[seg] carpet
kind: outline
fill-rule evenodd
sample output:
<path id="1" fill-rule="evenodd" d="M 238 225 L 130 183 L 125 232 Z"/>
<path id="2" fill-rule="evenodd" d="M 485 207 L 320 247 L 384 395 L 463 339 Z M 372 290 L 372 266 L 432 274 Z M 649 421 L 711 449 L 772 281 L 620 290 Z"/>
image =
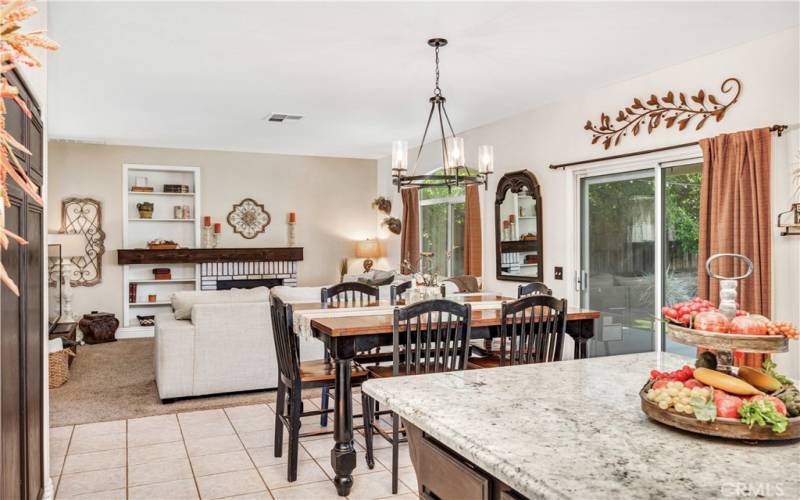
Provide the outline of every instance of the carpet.
<path id="1" fill-rule="evenodd" d="M 153 366 L 154 342 L 152 338 L 123 340 L 102 344 L 79 346 L 78 353 L 70 367 L 69 380 L 61 387 L 50 390 L 50 427 L 125 419 L 164 414 L 272 402 L 276 400 L 276 390 L 269 390 L 184 399 L 163 405 L 158 398 Z"/>

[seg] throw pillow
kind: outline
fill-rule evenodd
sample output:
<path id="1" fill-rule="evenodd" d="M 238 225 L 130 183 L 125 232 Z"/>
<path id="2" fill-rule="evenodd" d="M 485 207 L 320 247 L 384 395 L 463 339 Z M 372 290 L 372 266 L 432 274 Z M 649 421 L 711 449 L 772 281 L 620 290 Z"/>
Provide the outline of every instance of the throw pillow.
<path id="1" fill-rule="evenodd" d="M 391 284 L 394 280 L 394 273 L 387 271 L 376 270 L 371 272 L 373 276 L 369 277 L 359 277 L 357 282 L 359 282 L 373 286 L 382 286 Z"/>

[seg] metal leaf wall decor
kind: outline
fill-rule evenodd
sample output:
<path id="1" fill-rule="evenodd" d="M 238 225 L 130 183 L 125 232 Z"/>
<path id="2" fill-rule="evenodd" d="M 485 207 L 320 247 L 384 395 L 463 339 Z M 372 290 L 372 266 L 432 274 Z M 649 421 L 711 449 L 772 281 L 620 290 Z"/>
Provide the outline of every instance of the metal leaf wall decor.
<path id="1" fill-rule="evenodd" d="M 636 137 L 645 126 L 649 134 L 663 123 L 669 128 L 677 124 L 679 130 L 684 130 L 693 118 L 698 117 L 694 130 L 700 130 L 709 118 L 713 118 L 718 122 L 723 119 L 729 107 L 736 103 L 741 91 L 741 82 L 736 78 L 725 79 L 720 88 L 722 94 L 733 95 L 726 104 L 713 94 L 707 93 L 701 89 L 694 95 L 687 96 L 683 91 L 676 94 L 672 91 L 661 97 L 653 94 L 645 101 L 635 97 L 631 105 L 619 111 L 613 121 L 609 115 L 602 113 L 598 125 L 594 123 L 588 119 L 583 129 L 593 132 L 592 144 L 601 142 L 605 149 L 618 145 L 623 137 L 630 133 Z"/>
<path id="2" fill-rule="evenodd" d="M 101 282 L 102 274 L 102 256 L 105 251 L 104 243 L 106 235 L 102 229 L 102 213 L 100 201 L 89 198 L 68 198 L 62 201 L 62 223 L 61 232 L 69 234 L 81 234 L 86 238 L 84 256 L 70 257 L 75 269 L 70 279 L 72 286 L 94 286 Z"/>

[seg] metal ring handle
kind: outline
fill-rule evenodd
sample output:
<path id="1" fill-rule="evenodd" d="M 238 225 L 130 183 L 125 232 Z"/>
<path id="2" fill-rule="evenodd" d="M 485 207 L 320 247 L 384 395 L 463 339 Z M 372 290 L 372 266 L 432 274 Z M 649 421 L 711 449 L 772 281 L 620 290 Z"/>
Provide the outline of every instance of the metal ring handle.
<path id="1" fill-rule="evenodd" d="M 753 270 L 753 263 L 749 258 L 741 254 L 727 253 L 719 253 L 711 256 L 706 260 L 705 269 L 709 277 L 721 280 L 741 280 L 746 278 L 752 274 Z M 711 266 L 712 262 L 721 257 L 733 257 L 742 260 L 748 267 L 747 271 L 742 276 L 726 277 L 715 274 L 711 271 Z"/>

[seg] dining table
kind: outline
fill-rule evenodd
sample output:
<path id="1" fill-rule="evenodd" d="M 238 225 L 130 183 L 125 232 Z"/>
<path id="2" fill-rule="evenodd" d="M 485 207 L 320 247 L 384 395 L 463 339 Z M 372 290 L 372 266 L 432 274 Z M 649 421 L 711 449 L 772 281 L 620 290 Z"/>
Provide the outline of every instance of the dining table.
<path id="1" fill-rule="evenodd" d="M 356 465 L 356 452 L 354 447 L 351 372 L 353 360 L 358 353 L 393 344 L 393 307 L 403 307 L 403 302 L 393 306 L 383 299 L 366 303 L 350 302 L 334 303 L 324 307 L 330 312 L 321 311 L 320 303 L 300 302 L 292 303 L 296 333 L 298 324 L 303 322 L 303 315 L 313 337 L 323 342 L 331 356 L 331 361 L 334 365 L 335 381 L 333 408 L 334 444 L 331 454 L 331 464 L 335 474 L 334 483 L 339 496 L 348 496 L 353 483 L 352 473 Z M 483 293 L 449 296 L 448 299 L 472 304 L 470 340 L 495 338 L 500 336 L 501 312 L 501 302 L 517 300 L 501 294 Z M 587 357 L 587 343 L 594 335 L 594 321 L 601 316 L 599 311 L 570 307 L 567 312 L 565 329 L 574 342 L 573 358 L 580 359 Z"/>

